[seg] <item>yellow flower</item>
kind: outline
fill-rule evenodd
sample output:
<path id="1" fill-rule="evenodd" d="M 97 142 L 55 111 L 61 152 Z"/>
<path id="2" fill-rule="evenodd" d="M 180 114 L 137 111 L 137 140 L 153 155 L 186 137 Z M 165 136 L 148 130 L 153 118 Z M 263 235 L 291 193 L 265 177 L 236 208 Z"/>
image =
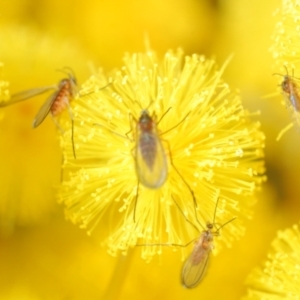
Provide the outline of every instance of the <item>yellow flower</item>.
<path id="1" fill-rule="evenodd" d="M 62 147 L 64 151 L 64 177 L 59 196 L 66 207 L 66 216 L 75 223 L 78 223 L 90 233 L 98 227 L 101 236 L 114 256 L 119 249 L 125 254 L 129 248 L 138 244 L 144 245 L 142 252 L 142 258 L 149 259 L 156 253 L 161 253 L 164 244 L 184 245 L 197 237 L 207 222 L 224 223 L 236 215 L 239 219 L 226 226 L 220 239 L 228 245 L 235 239 L 243 234 L 243 219 L 251 215 L 251 206 L 254 202 L 253 193 L 264 179 L 262 162 L 264 137 L 259 130 L 259 123 L 250 121 L 249 114 L 243 108 L 239 97 L 231 92 L 227 84 L 222 81 L 221 76 L 225 66 L 218 70 L 214 61 L 198 55 L 184 56 L 182 51 L 168 51 L 160 61 L 153 52 L 142 54 L 127 54 L 124 59 L 125 65 L 119 70 L 115 70 L 108 78 L 101 73 L 97 76 L 93 76 L 84 84 L 80 94 L 84 95 L 75 100 L 72 109 L 75 121 L 74 136 L 77 159 L 74 159 L 70 134 L 62 135 Z M 150 188 L 138 182 L 135 169 L 143 163 L 138 160 L 136 152 L 141 145 L 137 144 L 137 123 L 143 109 L 148 109 L 150 116 L 156 115 L 157 136 L 161 141 L 164 152 L 167 156 L 167 178 L 164 184 L 157 188 Z M 213 220 L 216 203 L 219 197 L 216 220 Z M 187 220 L 197 226 L 197 231 Z M 108 81 L 113 83 L 106 87 Z"/>
<path id="2" fill-rule="evenodd" d="M 298 91 L 299 87 L 298 80 L 296 82 L 295 79 L 299 74 L 300 61 L 299 59 L 300 55 L 299 46 L 300 30 L 299 26 L 300 22 L 299 16 L 300 10 L 299 2 L 294 0 L 284 0 L 281 7 L 277 12 L 279 20 L 276 25 L 273 37 L 274 42 L 270 49 L 273 54 L 273 58 L 275 59 L 275 64 L 277 68 L 280 67 L 279 72 L 275 73 L 278 75 L 282 74 L 281 78 L 279 77 L 280 92 L 284 95 L 285 104 L 289 111 L 293 122 L 296 127 L 300 126 L 299 104 L 298 103 L 300 100 Z M 292 122 L 287 127 L 283 129 L 277 139 L 279 140 L 282 135 L 292 127 Z"/>
<path id="3" fill-rule="evenodd" d="M 291 300 L 300 298 L 300 289 L 299 285 L 300 273 L 300 260 L 299 256 L 300 250 L 300 233 L 298 224 L 293 226 L 294 227 L 278 232 L 277 237 L 272 243 L 272 249 L 268 255 L 268 259 L 265 263 L 263 268 L 256 268 L 250 275 L 247 281 L 247 285 L 251 287 L 248 290 L 247 296 L 242 299 L 271 299 L 269 300 L 278 299 L 287 299 Z"/>
<path id="4" fill-rule="evenodd" d="M 282 0 L 282 6 L 277 12 L 277 16 L 279 20 L 276 25 L 275 31 L 273 35 L 273 44 L 270 50 L 273 54 L 276 64 L 282 67 L 285 65 L 292 68 L 297 72 L 300 66 L 300 59 L 299 61 L 300 53 L 300 44 L 299 40 L 300 36 L 300 26 L 299 28 L 300 20 L 299 16 L 300 14 L 300 5 L 299 1 L 291 0 Z"/>

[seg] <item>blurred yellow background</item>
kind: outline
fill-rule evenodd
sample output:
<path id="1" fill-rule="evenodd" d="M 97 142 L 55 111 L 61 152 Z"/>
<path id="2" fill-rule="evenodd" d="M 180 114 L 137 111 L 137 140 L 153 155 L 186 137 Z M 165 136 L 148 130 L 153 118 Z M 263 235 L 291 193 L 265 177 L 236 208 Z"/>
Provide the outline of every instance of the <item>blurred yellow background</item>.
<path id="1" fill-rule="evenodd" d="M 290 120 L 278 88 L 281 79 L 271 74 L 283 72 L 276 69 L 272 55 L 268 50 L 272 43 L 271 37 L 278 19 L 272 15 L 281 5 L 280 1 L 199 0 L 171 1 L 146 0 L 66 1 L 5 0 L 0 2 L 0 60 L 3 64 L 0 80 L 10 81 L 10 93 L 58 82 L 63 75 L 55 70 L 68 65 L 74 70 L 80 84 L 86 80 L 93 70 L 100 67 L 107 71 L 121 65 L 124 52 L 145 51 L 145 35 L 149 38 L 153 50 L 162 55 L 169 49 L 182 47 L 186 54 L 198 53 L 213 57 L 221 65 L 230 54 L 234 56 L 224 75 L 231 88 L 240 90 L 244 106 L 251 111 L 262 111 L 258 117 L 266 136 L 266 164 L 268 181 L 258 195 L 253 218 L 247 225 L 246 235 L 230 249 L 225 249 L 216 257 L 212 255 L 207 276 L 199 286 L 192 290 L 185 290 L 180 286 L 179 279 L 181 264 L 177 255 L 168 250 L 159 258 L 147 264 L 139 258 L 139 249 L 135 249 L 129 257 L 112 258 L 81 230 L 64 219 L 62 207 L 55 203 L 55 188 L 60 182 L 60 172 L 61 156 L 55 127 L 49 117 L 39 128 L 32 130 L 31 123 L 46 96 L 42 95 L 36 98 L 5 109 L 5 113 L 0 125 L 0 284 L 0 299 L 154 299 L 158 297 L 166 299 L 239 299 L 245 292 L 244 282 L 250 271 L 266 257 L 266 251 L 277 230 L 299 222 L 300 136 L 293 127 L 278 143 L 275 139 L 279 132 Z"/>

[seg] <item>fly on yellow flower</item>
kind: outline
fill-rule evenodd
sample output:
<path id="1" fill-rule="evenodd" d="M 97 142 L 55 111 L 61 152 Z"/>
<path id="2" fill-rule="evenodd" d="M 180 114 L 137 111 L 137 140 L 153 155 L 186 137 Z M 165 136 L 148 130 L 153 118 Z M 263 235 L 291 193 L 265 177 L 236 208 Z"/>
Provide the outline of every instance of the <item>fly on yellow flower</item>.
<path id="1" fill-rule="evenodd" d="M 36 116 L 33 122 L 33 127 L 35 128 L 39 126 L 44 120 L 50 112 L 50 114 L 55 124 L 63 133 L 63 130 L 55 119 L 59 115 L 65 110 L 68 109 L 69 115 L 72 122 L 72 144 L 73 142 L 73 126 L 74 122 L 70 107 L 71 100 L 75 97 L 77 88 L 77 84 L 76 79 L 72 71 L 67 73 L 68 77 L 63 79 L 56 85 L 47 86 L 28 90 L 17 93 L 12 95 L 8 101 L 0 101 L 0 107 L 5 107 L 28 99 L 52 90 L 55 90 L 55 92 L 51 94 L 41 107 Z M 74 158 L 76 157 L 74 149 L 73 151 Z M 65 70 L 62 71 L 65 72 Z"/>
<path id="2" fill-rule="evenodd" d="M 202 231 L 198 239 L 195 240 L 194 247 L 191 253 L 184 263 L 181 274 L 181 282 L 184 287 L 189 288 L 193 288 L 197 286 L 201 281 L 205 275 L 208 266 L 210 254 L 214 247 L 214 237 L 220 235 L 220 229 L 227 225 L 229 223 L 236 219 L 234 218 L 219 226 L 213 231 L 214 227 L 217 227 L 215 221 L 216 213 L 219 200 L 218 197 L 216 204 L 216 208 L 214 213 L 213 222 L 206 225 L 206 230 Z M 190 224 L 194 226 L 194 224 Z"/>
<path id="3" fill-rule="evenodd" d="M 56 90 L 47 100 L 42 106 L 33 122 L 33 127 L 39 126 L 50 112 L 54 118 L 67 108 L 69 108 L 70 102 L 75 96 L 77 87 L 76 79 L 73 73 L 68 73 L 68 78 L 63 79 L 56 85 L 32 89 L 20 92 L 12 95 L 9 101 L 0 102 L 0 107 L 10 105 L 28 99 L 46 92 L 52 90 Z M 56 124 L 58 127 L 60 125 Z"/>
<path id="4" fill-rule="evenodd" d="M 135 146 L 133 155 L 135 162 L 138 184 L 136 199 L 133 216 L 135 222 L 135 214 L 138 196 L 139 183 L 142 183 L 146 187 L 153 189 L 158 189 L 163 185 L 167 178 L 168 168 L 165 150 L 159 136 L 164 134 L 165 132 L 158 134 L 157 129 L 157 125 L 170 109 L 170 107 L 162 116 L 159 121 L 156 121 L 156 116 L 150 116 L 147 109 L 142 109 L 141 115 L 138 121 L 136 121 Z M 193 191 L 178 171 L 173 163 L 170 154 L 170 163 L 175 170 L 182 179 L 191 193 L 191 195 L 196 207 L 197 206 Z M 166 131 L 169 131 L 181 124 L 186 118 L 186 117 L 172 128 Z M 165 144 L 170 145 L 164 141 L 163 141 Z"/>
<path id="5" fill-rule="evenodd" d="M 167 177 L 167 162 L 166 158 L 165 151 L 160 140 L 156 131 L 156 123 L 153 117 L 151 117 L 146 109 L 143 109 L 140 117 L 137 123 L 137 127 L 139 133 L 136 138 L 135 154 L 136 168 L 138 180 L 145 186 L 151 188 L 158 188 L 162 186 L 165 181 Z"/>
<path id="6" fill-rule="evenodd" d="M 256 268 L 250 275 L 247 281 L 249 287 L 247 295 L 242 299 L 246 300 L 263 299 L 275 300 L 291 299 L 291 300 L 300 298 L 300 289 L 299 285 L 300 271 L 300 259 L 299 255 L 300 247 L 300 233 L 298 224 L 292 227 L 283 231 L 279 231 L 276 238 L 272 243 L 272 249 L 268 255 L 268 259 L 263 268 Z"/>
<path id="7" fill-rule="evenodd" d="M 275 30 L 273 36 L 273 44 L 270 50 L 277 65 L 281 67 L 285 65 L 286 66 L 291 67 L 296 70 L 298 70 L 300 66 L 300 48 L 299 50 L 300 42 L 299 40 L 300 36 L 300 26 L 299 28 L 300 21 L 299 17 L 300 9 L 298 1 L 292 0 L 282 0 L 282 6 L 277 12 L 279 20 L 276 25 Z"/>
<path id="8" fill-rule="evenodd" d="M 72 145 L 66 135 L 62 136 L 62 146 L 64 153 L 64 177 L 58 198 L 65 204 L 67 218 L 87 229 L 89 234 L 96 229 L 113 256 L 120 250 L 126 253 L 128 248 L 140 244 L 147 245 L 156 244 L 157 246 L 143 246 L 142 251 L 142 258 L 149 259 L 163 248 L 162 244 L 184 244 L 196 237 L 195 229 L 188 227 L 185 219 L 174 203 L 174 199 L 182 209 L 184 216 L 192 222 L 204 224 L 214 213 L 216 199 L 220 196 L 218 211 L 219 219 L 224 223 L 234 215 L 238 216 L 238 222 L 219 239 L 229 245 L 235 239 L 243 234 L 243 219 L 251 215 L 251 206 L 254 202 L 253 193 L 264 179 L 263 153 L 264 137 L 259 128 L 259 123 L 250 121 L 250 114 L 243 109 L 240 99 L 221 78 L 225 65 L 219 71 L 214 61 L 199 55 L 184 56 L 182 50 L 177 52 L 169 51 L 161 60 L 152 52 L 125 55 L 123 67 L 106 76 L 102 73 L 91 77 L 83 86 L 79 94 L 88 94 L 83 97 L 79 97 L 72 109 L 76 120 L 75 141 L 77 160 L 72 156 Z M 156 123 L 157 135 L 163 144 L 167 167 L 167 173 L 163 183 L 154 189 L 144 184 L 139 185 L 139 174 L 136 170 L 136 157 L 134 150 L 137 145 L 136 130 L 131 123 L 131 117 L 137 121 L 141 115 L 141 108 L 146 109 L 150 116 L 156 115 L 160 124 Z M 99 90 L 108 82 L 114 82 L 106 88 Z M 135 204 L 138 195 L 138 205 Z"/>

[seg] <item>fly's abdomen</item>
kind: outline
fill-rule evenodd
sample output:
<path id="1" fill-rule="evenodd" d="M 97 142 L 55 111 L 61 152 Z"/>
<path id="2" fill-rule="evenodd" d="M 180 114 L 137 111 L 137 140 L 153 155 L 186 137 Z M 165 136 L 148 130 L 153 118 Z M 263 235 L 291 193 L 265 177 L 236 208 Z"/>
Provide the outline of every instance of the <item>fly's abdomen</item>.
<path id="1" fill-rule="evenodd" d="M 150 171 L 153 171 L 153 169 L 155 161 L 156 156 L 157 140 L 152 134 L 146 133 L 142 135 L 141 135 L 139 143 L 139 145 L 142 157 Z"/>
<path id="2" fill-rule="evenodd" d="M 156 189 L 162 186 L 165 181 L 167 177 L 167 166 L 166 155 L 160 140 L 159 139 L 156 134 L 147 132 L 141 134 L 138 139 L 138 142 L 136 146 L 136 157 L 135 155 L 136 163 L 136 169 L 138 178 L 141 183 L 146 187 Z"/>
<path id="3" fill-rule="evenodd" d="M 71 101 L 70 85 L 69 83 L 65 83 L 65 84 L 61 89 L 57 95 L 56 98 L 53 103 L 50 110 L 51 110 L 52 115 L 55 116 L 60 115 L 69 105 L 70 99 Z"/>

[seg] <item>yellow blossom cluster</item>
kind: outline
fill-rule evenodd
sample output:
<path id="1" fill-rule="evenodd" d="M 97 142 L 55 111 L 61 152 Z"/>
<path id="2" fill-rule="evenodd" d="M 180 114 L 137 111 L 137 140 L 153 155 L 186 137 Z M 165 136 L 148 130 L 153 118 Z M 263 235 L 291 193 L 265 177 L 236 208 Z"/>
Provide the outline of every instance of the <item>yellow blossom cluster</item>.
<path id="1" fill-rule="evenodd" d="M 0 300 L 23 299 L 145 299 L 161 298 L 174 299 L 239 299 L 246 293 L 244 281 L 248 277 L 246 299 L 298 299 L 300 294 L 298 286 L 299 270 L 299 226 L 299 210 L 300 139 L 295 129 L 281 137 L 292 125 L 280 132 L 281 141 L 275 142 L 279 131 L 291 118 L 296 128 L 300 123 L 299 61 L 300 0 L 250 1 L 142 1 L 70 1 L 46 0 L 38 6 L 34 0 L 20 1 L 0 2 L 0 183 Z M 275 232 L 279 232 L 263 268 L 252 269 L 264 257 Z M 277 91 L 278 100 L 265 97 Z M 270 48 L 270 35 L 274 41 Z"/>
<path id="2" fill-rule="evenodd" d="M 226 233 L 219 238 L 228 245 L 243 234 L 243 219 L 251 216 L 251 207 L 254 201 L 252 197 L 253 193 L 264 179 L 262 175 L 264 171 L 262 160 L 264 143 L 264 136 L 259 130 L 259 123 L 250 121 L 250 114 L 243 109 L 239 97 L 221 78 L 225 66 L 218 70 L 213 60 L 198 55 L 184 56 L 182 50 L 167 52 L 161 60 L 153 51 L 142 53 L 125 55 L 124 60 L 125 65 L 119 70 L 115 70 L 107 77 L 103 74 L 95 75 L 83 85 L 81 97 L 75 99 L 72 109 L 75 121 L 74 134 L 75 158 L 72 151 L 72 140 L 69 133 L 62 135 L 62 145 L 64 161 L 63 170 L 65 176 L 59 196 L 66 206 L 66 216 L 75 223 L 78 223 L 90 233 L 99 227 L 99 234 L 115 256 L 118 249 L 127 254 L 127 248 L 137 245 L 144 245 L 142 256 L 147 259 L 164 249 L 166 245 L 185 245 L 199 235 L 207 222 L 217 222 L 221 225 L 236 215 L 239 219 L 227 226 Z M 139 129 L 145 109 L 155 123 L 154 140 L 159 145 L 151 148 L 143 138 L 148 132 Z M 144 148 L 149 151 L 158 166 L 143 180 L 143 173 L 148 173 L 147 156 L 143 157 Z M 165 172 L 167 177 L 163 184 L 150 187 L 146 184 Z M 217 220 L 212 220 L 218 198 Z M 187 220 L 196 226 L 197 230 L 187 222 Z"/>
<path id="3" fill-rule="evenodd" d="M 294 226 L 283 231 L 278 231 L 277 236 L 272 243 L 272 248 L 269 252 L 263 267 L 257 267 L 252 271 L 247 280 L 248 291 L 246 296 L 242 299 L 300 299 L 299 279 L 300 275 L 299 268 L 299 253 L 300 249 L 299 228 L 298 224 Z M 299 27 L 300 17 L 300 2 L 296 0 L 282 0 L 282 6 L 275 12 L 279 18 L 273 36 L 273 44 L 270 49 L 273 55 L 275 68 L 279 70 L 276 74 L 281 75 L 279 72 L 283 72 L 280 80 L 280 88 L 285 100 L 285 106 L 289 110 L 293 123 L 298 130 L 299 128 L 299 105 L 300 101 L 299 94 L 299 66 L 300 58 L 299 45 L 300 31 Z M 283 132 L 287 131 L 291 127 L 289 124 Z M 291 169 L 289 176 L 292 178 L 293 174 Z M 299 221 L 299 214 L 297 218 Z"/>
<path id="4" fill-rule="evenodd" d="M 300 261 L 299 257 L 300 245 L 300 233 L 298 224 L 293 226 L 293 227 L 277 233 L 277 238 L 272 243 L 272 250 L 268 253 L 268 258 L 263 267 L 257 268 L 252 272 L 247 280 L 247 284 L 250 288 L 248 290 L 247 296 L 242 299 L 246 300 L 255 299 L 269 300 L 292 299 L 299 299 L 300 295 L 299 279 L 300 277 Z"/>

